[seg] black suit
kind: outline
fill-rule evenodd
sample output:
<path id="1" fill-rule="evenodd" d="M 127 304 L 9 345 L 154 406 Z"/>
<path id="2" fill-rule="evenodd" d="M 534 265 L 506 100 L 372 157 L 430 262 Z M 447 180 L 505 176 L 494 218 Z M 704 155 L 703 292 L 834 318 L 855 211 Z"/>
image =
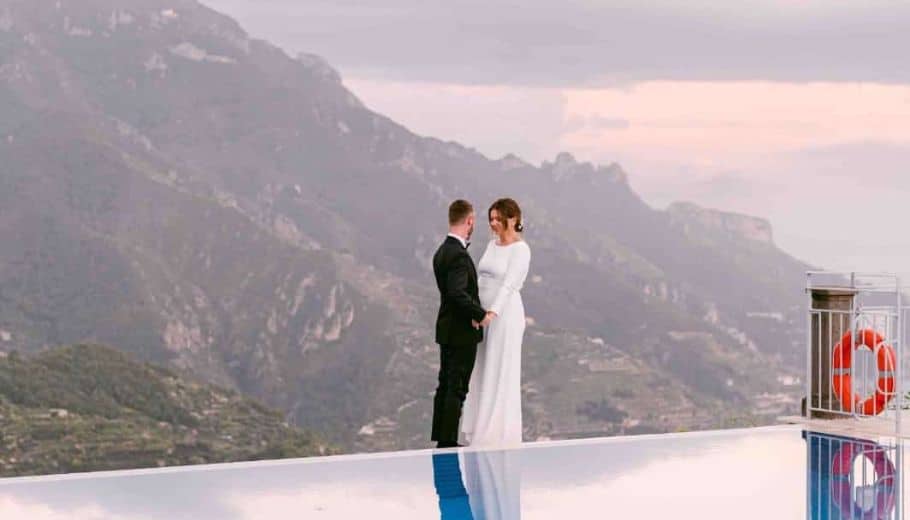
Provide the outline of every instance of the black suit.
<path id="1" fill-rule="evenodd" d="M 482 321 L 486 314 L 479 301 L 476 269 L 470 256 L 459 240 L 449 236 L 438 249 L 433 258 L 433 268 L 441 300 L 436 326 L 436 341 L 440 346 L 441 364 L 439 374 L 439 382 L 434 400 L 434 412 L 431 439 L 444 444 L 454 444 L 457 440 L 459 422 L 476 356 L 477 345 L 483 338 L 483 329 L 474 329 L 470 321 Z"/>

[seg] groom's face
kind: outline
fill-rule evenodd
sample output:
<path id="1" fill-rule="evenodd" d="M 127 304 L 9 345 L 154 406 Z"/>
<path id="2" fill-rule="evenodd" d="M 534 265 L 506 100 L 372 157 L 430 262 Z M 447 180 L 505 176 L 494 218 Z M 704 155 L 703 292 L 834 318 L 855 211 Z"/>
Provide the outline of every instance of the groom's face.
<path id="1" fill-rule="evenodd" d="M 466 219 L 466 223 L 468 227 L 467 232 L 467 238 L 471 237 L 473 233 L 475 224 L 475 215 L 472 211 Z"/>

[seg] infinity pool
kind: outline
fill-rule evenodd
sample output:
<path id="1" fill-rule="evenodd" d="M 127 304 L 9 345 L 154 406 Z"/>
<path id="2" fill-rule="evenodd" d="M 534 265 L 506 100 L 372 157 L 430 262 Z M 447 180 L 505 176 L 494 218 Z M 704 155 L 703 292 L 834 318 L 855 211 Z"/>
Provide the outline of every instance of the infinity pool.
<path id="1" fill-rule="evenodd" d="M 771 428 L 529 444 L 520 449 L 504 451 L 423 451 L 64 476 L 0 480 L 0 518 L 73 519 L 355 519 L 378 518 L 413 519 L 637 519 L 687 518 L 698 519 L 902 519 L 902 444 L 890 438 L 873 442 L 806 432 L 796 426 Z"/>

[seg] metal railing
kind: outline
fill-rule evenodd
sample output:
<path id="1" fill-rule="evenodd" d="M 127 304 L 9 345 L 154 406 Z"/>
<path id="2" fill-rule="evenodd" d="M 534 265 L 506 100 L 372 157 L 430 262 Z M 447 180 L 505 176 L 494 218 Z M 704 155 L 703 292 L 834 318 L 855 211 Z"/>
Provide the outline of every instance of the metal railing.
<path id="1" fill-rule="evenodd" d="M 903 403 L 903 355 L 905 311 L 899 276 L 889 274 L 844 273 L 813 271 L 807 273 L 806 390 L 805 417 L 833 418 L 847 416 L 858 418 L 877 417 L 894 421 L 895 434 L 900 434 Z"/>

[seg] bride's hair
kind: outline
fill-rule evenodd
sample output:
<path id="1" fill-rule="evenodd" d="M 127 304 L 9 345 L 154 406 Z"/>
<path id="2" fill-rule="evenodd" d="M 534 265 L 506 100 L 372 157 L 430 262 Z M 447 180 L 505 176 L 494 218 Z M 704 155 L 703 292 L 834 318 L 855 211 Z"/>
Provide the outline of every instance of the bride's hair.
<path id="1" fill-rule="evenodd" d="M 502 223 L 507 227 L 509 218 L 516 218 L 515 229 L 516 232 L 524 232 L 524 227 L 522 223 L 522 214 L 519 205 L 512 198 L 502 198 L 495 201 L 490 207 L 488 211 L 488 217 L 491 218 L 493 209 L 497 211 L 503 220 Z"/>

